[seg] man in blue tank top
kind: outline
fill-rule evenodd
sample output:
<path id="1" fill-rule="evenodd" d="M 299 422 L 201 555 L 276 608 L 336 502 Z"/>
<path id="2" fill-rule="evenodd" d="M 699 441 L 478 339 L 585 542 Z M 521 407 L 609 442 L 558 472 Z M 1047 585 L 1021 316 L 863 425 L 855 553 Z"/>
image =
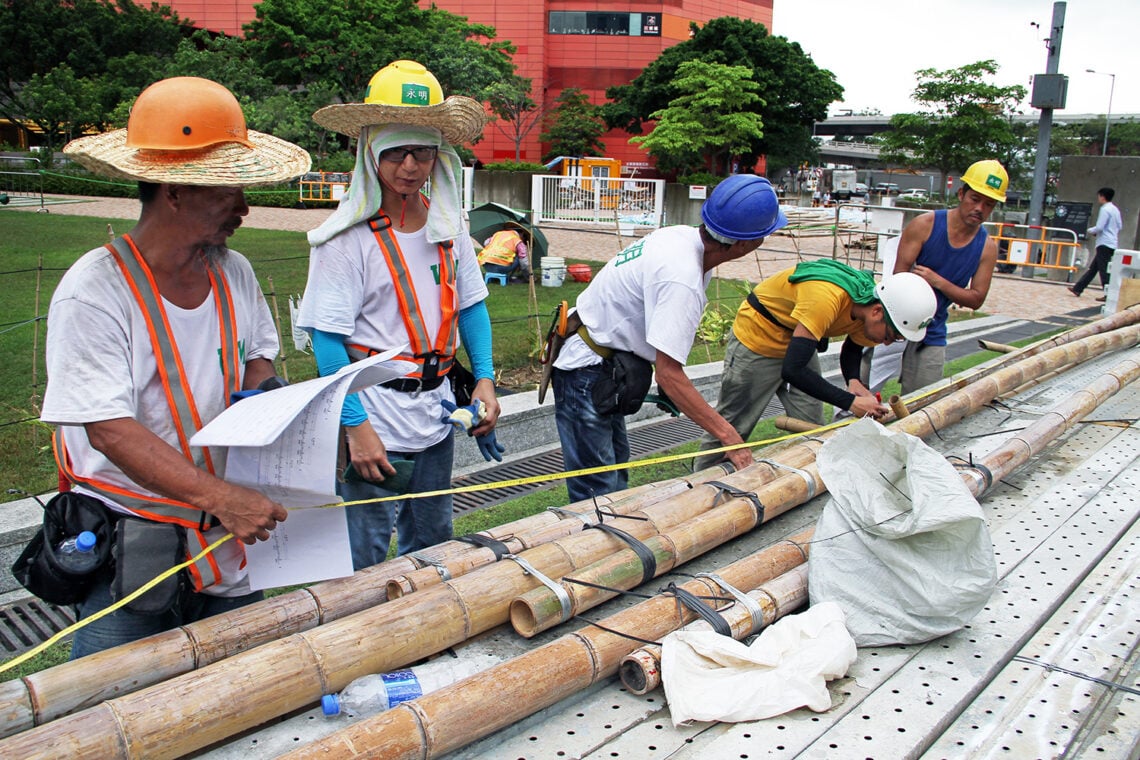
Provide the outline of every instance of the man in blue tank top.
<path id="1" fill-rule="evenodd" d="M 998 252 L 997 245 L 983 227 L 998 202 L 1004 202 L 1009 175 L 997 160 L 984 160 L 972 164 L 962 177 L 963 184 L 958 190 L 959 205 L 955 208 L 925 213 L 908 224 L 902 231 L 894 272 L 913 272 L 928 282 L 934 289 L 938 303 L 933 322 L 929 325 L 923 342 L 908 343 L 903 355 L 900 380 L 904 394 L 938 381 L 942 376 L 947 340 L 946 320 L 950 303 L 974 309 L 981 308 L 988 293 Z"/>

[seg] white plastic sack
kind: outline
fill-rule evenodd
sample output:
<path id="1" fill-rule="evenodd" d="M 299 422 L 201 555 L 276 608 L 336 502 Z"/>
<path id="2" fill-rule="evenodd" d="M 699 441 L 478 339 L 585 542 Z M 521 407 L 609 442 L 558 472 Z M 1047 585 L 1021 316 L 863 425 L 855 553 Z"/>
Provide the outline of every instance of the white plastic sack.
<path id="1" fill-rule="evenodd" d="M 764 630 L 752 644 L 748 645 L 711 631 L 677 631 L 664 638 L 661 662 L 663 683 L 674 726 L 695 720 L 706 721 L 739 722 L 768 718 L 805 706 L 817 712 L 828 710 L 832 702 L 825 681 L 843 677 L 856 658 L 856 645 L 844 626 L 842 610 L 836 604 L 822 604 L 797 615 L 787 616 Z"/>
<path id="2" fill-rule="evenodd" d="M 829 601 L 839 603 L 846 615 L 847 628 L 859 646 L 919 643 L 953 632 L 968 623 L 987 603 L 996 583 L 996 565 L 983 511 L 951 464 L 913 435 L 890 432 L 871 419 L 863 419 L 840 432 L 821 448 L 817 460 L 818 470 L 831 495 L 815 530 L 809 565 L 809 593 L 812 604 Z"/>

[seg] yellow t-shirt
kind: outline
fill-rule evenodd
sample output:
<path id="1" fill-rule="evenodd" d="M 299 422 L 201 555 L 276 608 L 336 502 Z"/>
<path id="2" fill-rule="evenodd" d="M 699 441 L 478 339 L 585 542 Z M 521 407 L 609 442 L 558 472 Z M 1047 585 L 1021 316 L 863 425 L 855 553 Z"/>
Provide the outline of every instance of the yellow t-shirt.
<path id="1" fill-rule="evenodd" d="M 755 353 L 771 358 L 782 358 L 786 353 L 795 325 L 801 322 L 816 338 L 848 336 L 857 344 L 866 347 L 876 345 L 865 335 L 863 320 L 851 318 L 853 302 L 849 294 L 840 286 L 824 281 L 812 280 L 790 283 L 787 278 L 794 272 L 794 267 L 780 272 L 757 285 L 753 292 L 770 313 L 788 329 L 782 329 L 762 315 L 745 300 L 738 309 L 733 326 L 733 332 L 741 343 Z"/>

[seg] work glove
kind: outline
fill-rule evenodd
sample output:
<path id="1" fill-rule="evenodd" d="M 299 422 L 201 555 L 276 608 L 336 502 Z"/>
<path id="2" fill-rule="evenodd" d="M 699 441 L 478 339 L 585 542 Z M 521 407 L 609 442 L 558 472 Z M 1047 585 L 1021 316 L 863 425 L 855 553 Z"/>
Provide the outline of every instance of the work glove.
<path id="1" fill-rule="evenodd" d="M 471 404 L 458 408 L 454 402 L 445 399 L 440 402 L 445 412 L 440 418 L 441 422 L 454 424 L 457 431 L 469 432 L 486 417 L 486 406 L 484 402 L 478 399 L 473 400 Z"/>
<path id="2" fill-rule="evenodd" d="M 497 442 L 496 436 L 493 429 L 487 433 L 474 437 L 480 452 L 486 461 L 503 461 L 502 453 L 506 451 L 505 447 Z"/>
<path id="3" fill-rule="evenodd" d="M 264 380 L 254 389 L 232 392 L 230 395 L 230 404 L 232 405 L 243 399 L 268 391 L 286 386 L 289 383 L 279 376 L 274 375 Z"/>

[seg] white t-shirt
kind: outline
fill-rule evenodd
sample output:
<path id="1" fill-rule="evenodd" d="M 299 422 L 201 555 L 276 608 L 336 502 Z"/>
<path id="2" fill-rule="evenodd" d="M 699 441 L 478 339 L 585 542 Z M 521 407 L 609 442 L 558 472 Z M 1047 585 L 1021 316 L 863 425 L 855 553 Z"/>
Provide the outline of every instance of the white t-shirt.
<path id="1" fill-rule="evenodd" d="M 706 289 L 712 273 L 703 271 L 703 244 L 697 227 L 673 226 L 660 229 L 630 245 L 605 265 L 587 288 L 577 297 L 576 308 L 592 340 L 601 346 L 632 352 L 649 361 L 655 361 L 658 350 L 685 365 L 707 300 Z M 602 359 L 575 335 L 566 341 L 555 364 L 558 369 L 569 370 L 598 363 Z"/>
<path id="2" fill-rule="evenodd" d="M 114 259 L 104 247 L 86 253 L 66 272 L 53 296 L 49 311 L 46 349 L 48 377 L 41 420 L 61 427 L 75 474 L 126 488 L 144 495 L 155 495 L 132 482 L 110 461 L 91 446 L 82 424 L 120 418 L 132 418 L 181 452 L 145 320 Z M 214 297 L 212 291 L 201 305 L 187 310 L 162 300 L 202 423 L 206 424 L 226 408 L 228 397 L 220 361 L 220 336 Z M 274 359 L 278 351 L 277 334 L 268 308 L 248 260 L 232 250 L 221 261 L 232 295 L 242 371 L 246 361 L 259 358 Z M 241 544 L 231 539 L 213 553 L 222 570 L 222 581 L 205 592 L 223 597 L 248 593 Z M 225 449 L 213 447 L 209 450 L 217 477 L 224 477 Z M 118 512 L 130 514 L 130 510 L 100 494 L 94 494 Z M 206 533 L 208 542 L 225 535 L 227 530 L 219 526 Z"/>
<path id="3" fill-rule="evenodd" d="M 312 249 L 308 282 L 298 318 L 301 327 L 349 336 L 346 342 L 381 350 L 393 348 L 408 349 L 410 342 L 389 268 L 368 223 L 355 225 L 329 241 Z M 441 422 L 443 399 L 454 400 L 449 383 L 445 382 L 435 389 L 414 394 L 376 386 L 360 391 L 361 400 L 372 424 L 388 451 L 419 452 L 446 438 L 452 425 Z M 426 227 L 414 233 L 393 232 L 404 258 L 415 289 L 427 334 L 434 341 L 442 317 L 438 279 L 439 247 L 426 241 Z M 488 294 L 470 236 L 462 236 L 454 242 L 450 253 L 455 257 L 458 309 L 464 309 L 485 299 Z"/>

